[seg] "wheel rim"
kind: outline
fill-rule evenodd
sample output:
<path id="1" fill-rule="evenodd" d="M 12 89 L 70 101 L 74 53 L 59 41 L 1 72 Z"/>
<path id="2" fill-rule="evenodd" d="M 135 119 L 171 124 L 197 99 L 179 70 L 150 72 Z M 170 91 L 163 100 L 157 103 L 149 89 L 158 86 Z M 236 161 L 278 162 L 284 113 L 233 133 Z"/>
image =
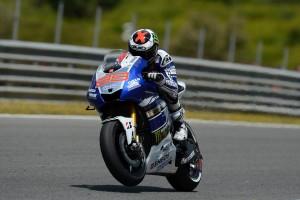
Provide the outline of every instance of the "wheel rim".
<path id="1" fill-rule="evenodd" d="M 202 168 L 203 160 L 198 157 L 199 158 L 197 158 L 193 161 L 190 163 L 190 168 L 189 173 L 190 179 L 194 182 L 199 182 L 201 180 L 202 174 Z"/>
<path id="2" fill-rule="evenodd" d="M 189 175 L 190 179 L 194 182 L 200 182 L 200 181 L 202 177 L 202 171 L 203 161 L 202 156 L 200 152 L 200 150 L 195 137 L 193 131 L 189 125 L 190 124 L 187 124 L 188 130 L 188 136 L 191 140 L 192 144 L 193 143 L 195 151 L 197 156 L 190 162 L 189 167 Z"/>
<path id="3" fill-rule="evenodd" d="M 143 166 L 144 162 L 145 159 L 139 160 L 141 159 L 137 159 L 137 153 L 132 151 L 127 143 L 125 134 L 123 131 L 119 136 L 119 142 L 118 140 L 120 151 L 120 153 L 124 161 L 124 163 L 131 174 L 132 173 L 139 171 Z"/>

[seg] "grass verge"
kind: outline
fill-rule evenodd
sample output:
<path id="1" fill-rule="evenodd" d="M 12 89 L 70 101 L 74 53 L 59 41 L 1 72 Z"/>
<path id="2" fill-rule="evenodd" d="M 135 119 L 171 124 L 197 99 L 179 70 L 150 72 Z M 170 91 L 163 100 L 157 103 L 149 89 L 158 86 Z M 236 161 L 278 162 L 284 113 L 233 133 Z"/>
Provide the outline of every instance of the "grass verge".
<path id="1" fill-rule="evenodd" d="M 48 114 L 71 115 L 97 115 L 96 111 L 86 111 L 85 109 L 88 103 L 82 102 L 59 102 L 37 101 L 31 101 L 23 100 L 25 101 L 17 100 L 0 100 L 0 113 L 13 114 Z M 259 122 L 275 123 L 288 124 L 300 124 L 300 117 L 295 117 L 279 115 L 275 115 L 255 113 L 231 112 L 222 112 L 202 110 L 196 111 L 187 109 L 186 116 L 188 118 L 193 118 L 207 120 L 227 120 L 236 121 Z"/>

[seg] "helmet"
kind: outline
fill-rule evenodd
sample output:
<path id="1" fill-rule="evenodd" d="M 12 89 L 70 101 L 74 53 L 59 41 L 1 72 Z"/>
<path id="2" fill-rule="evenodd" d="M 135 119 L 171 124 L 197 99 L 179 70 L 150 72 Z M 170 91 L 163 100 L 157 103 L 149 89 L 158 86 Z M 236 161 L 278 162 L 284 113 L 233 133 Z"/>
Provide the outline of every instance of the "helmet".
<path id="1" fill-rule="evenodd" d="M 131 35 L 131 36 L 128 42 L 128 45 L 129 51 L 132 55 L 136 56 L 140 56 L 149 61 L 153 61 L 154 60 L 158 50 L 159 42 L 157 35 L 151 30 L 149 29 L 141 29 L 136 31 Z"/>

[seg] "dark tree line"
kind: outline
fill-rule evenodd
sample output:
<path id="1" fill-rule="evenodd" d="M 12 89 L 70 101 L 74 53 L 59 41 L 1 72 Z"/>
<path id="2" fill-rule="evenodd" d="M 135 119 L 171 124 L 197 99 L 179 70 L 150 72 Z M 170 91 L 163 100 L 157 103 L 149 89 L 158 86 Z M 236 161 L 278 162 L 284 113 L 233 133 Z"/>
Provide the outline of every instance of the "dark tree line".
<path id="1" fill-rule="evenodd" d="M 76 17 L 80 18 L 85 17 L 90 17 L 95 15 L 95 10 L 97 6 L 101 6 L 104 9 L 110 9 L 117 5 L 120 1 L 121 0 L 36 0 L 36 5 L 39 6 L 46 3 L 50 4 L 53 9 L 56 10 L 60 1 L 64 1 L 64 15 L 67 17 Z"/>

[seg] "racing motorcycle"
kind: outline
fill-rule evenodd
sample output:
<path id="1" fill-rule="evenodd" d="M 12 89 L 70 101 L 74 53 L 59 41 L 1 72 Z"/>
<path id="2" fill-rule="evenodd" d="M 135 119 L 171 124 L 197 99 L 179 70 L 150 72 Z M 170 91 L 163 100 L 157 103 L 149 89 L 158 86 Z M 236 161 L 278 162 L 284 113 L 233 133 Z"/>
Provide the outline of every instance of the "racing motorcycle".
<path id="1" fill-rule="evenodd" d="M 146 174 L 165 176 L 174 189 L 181 191 L 191 191 L 195 189 L 201 180 L 203 159 L 194 133 L 191 127 L 186 123 L 188 130 L 188 139 L 183 142 L 177 142 L 173 140 L 174 129 L 168 109 L 164 100 L 159 95 L 156 84 L 144 78 L 145 72 L 147 68 L 147 61 L 141 57 L 132 55 L 128 52 L 120 50 L 108 53 L 104 58 L 104 62 L 98 68 L 92 79 L 90 86 L 87 93 L 87 98 L 90 104 L 86 109 L 95 109 L 99 112 L 102 122 L 102 126 L 99 137 L 101 153 L 107 167 L 114 178 L 124 185 L 129 186 L 136 186 L 141 182 Z M 180 99 L 186 88 L 184 82 L 178 82 L 178 91 Z"/>

